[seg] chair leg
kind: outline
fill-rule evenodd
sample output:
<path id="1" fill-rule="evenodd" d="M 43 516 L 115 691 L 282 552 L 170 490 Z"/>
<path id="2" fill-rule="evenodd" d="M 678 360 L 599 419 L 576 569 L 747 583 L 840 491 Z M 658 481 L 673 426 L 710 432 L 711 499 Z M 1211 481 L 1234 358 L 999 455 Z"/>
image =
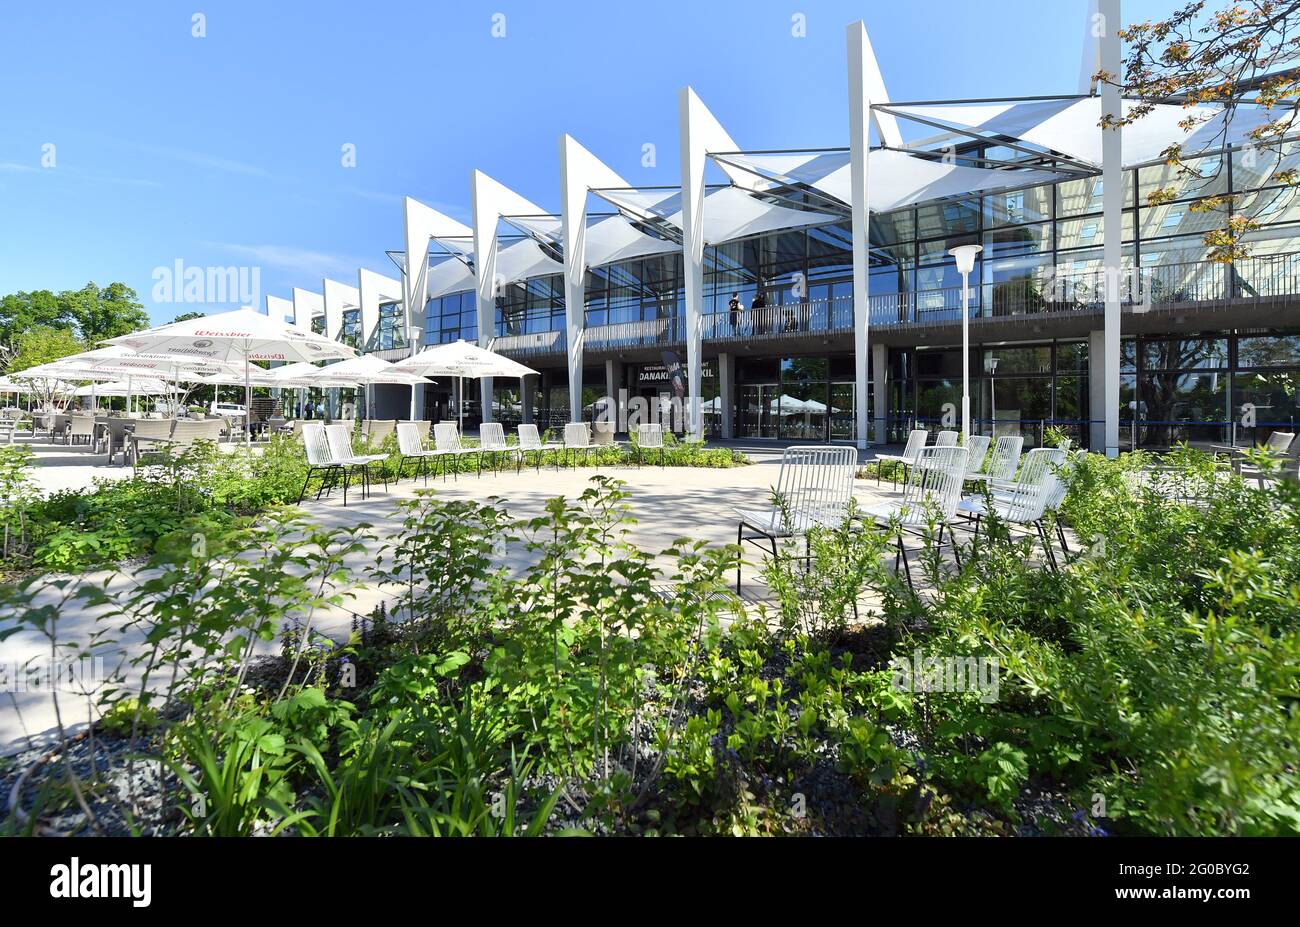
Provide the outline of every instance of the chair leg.
<path id="1" fill-rule="evenodd" d="M 898 550 L 901 557 L 902 563 L 909 588 L 913 595 L 915 595 L 915 587 L 910 572 L 910 565 L 901 533 L 898 537 Z"/>
<path id="2" fill-rule="evenodd" d="M 1066 539 L 1062 523 L 1058 515 L 1054 519 L 1056 531 L 1063 554 L 1068 557 L 1070 553 Z"/>
<path id="3" fill-rule="evenodd" d="M 315 469 L 310 467 L 297 501 L 299 505 L 304 497 L 312 475 Z"/>
<path id="4" fill-rule="evenodd" d="M 736 566 L 736 589 L 737 595 L 740 595 L 741 589 L 741 573 L 743 557 L 743 521 L 738 526 L 738 535 L 737 546 L 738 548 Z"/>

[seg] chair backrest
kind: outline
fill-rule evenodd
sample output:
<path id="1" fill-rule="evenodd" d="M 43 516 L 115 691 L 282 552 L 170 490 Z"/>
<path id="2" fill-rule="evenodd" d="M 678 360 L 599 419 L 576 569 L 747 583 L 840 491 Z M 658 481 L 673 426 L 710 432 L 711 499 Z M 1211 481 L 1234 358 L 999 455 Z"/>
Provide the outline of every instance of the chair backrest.
<path id="1" fill-rule="evenodd" d="M 436 449 L 440 451 L 457 451 L 461 449 L 461 442 L 456 422 L 447 422 L 434 425 L 434 437 Z"/>
<path id="2" fill-rule="evenodd" d="M 1285 453 L 1290 449 L 1295 437 L 1295 433 L 1290 433 L 1275 431 L 1269 437 L 1266 442 L 1265 447 L 1271 453 L 1280 455 Z"/>
<path id="3" fill-rule="evenodd" d="M 503 450 L 508 447 L 502 424 L 495 422 L 485 422 L 480 425 L 479 435 L 481 448 L 487 450 Z"/>
<path id="4" fill-rule="evenodd" d="M 982 467 L 987 457 L 991 442 L 990 436 L 982 435 L 973 435 L 967 437 L 965 446 L 968 451 L 967 473 L 977 473 Z"/>
<path id="5" fill-rule="evenodd" d="M 821 445 L 788 447 L 784 450 L 775 498 L 792 530 L 802 531 L 814 525 L 832 526 L 840 524 L 847 518 L 858 462 L 857 451 L 854 447 Z"/>
<path id="6" fill-rule="evenodd" d="M 302 419 L 295 419 L 292 426 L 293 430 L 293 436 L 302 437 L 305 423 Z"/>
<path id="7" fill-rule="evenodd" d="M 414 456 L 420 456 L 424 451 L 421 426 L 415 423 L 402 422 L 396 425 L 396 431 L 399 449 L 401 455 Z"/>
<path id="8" fill-rule="evenodd" d="M 925 446 L 928 439 L 928 432 L 924 429 L 915 429 L 910 431 L 905 448 L 901 456 L 910 461 L 915 460 L 917 454 L 921 448 Z"/>
<path id="9" fill-rule="evenodd" d="M 519 424 L 518 431 L 519 445 L 521 449 L 532 450 L 538 450 L 543 447 L 537 424 Z"/>
<path id="10" fill-rule="evenodd" d="M 661 423 L 644 423 L 637 425 L 637 442 L 639 447 L 646 448 L 663 448 L 663 427 Z"/>
<path id="11" fill-rule="evenodd" d="M 95 422 L 94 417 L 89 415 L 74 415 L 71 420 L 70 435 L 76 436 L 89 435 L 93 434 Z"/>
<path id="12" fill-rule="evenodd" d="M 1041 518 L 1048 507 L 1048 502 L 1058 491 L 1061 482 L 1057 475 L 1057 469 L 1066 459 L 1066 452 L 1056 448 L 1040 448 L 1031 449 L 1025 456 L 1025 460 L 1016 479 L 1002 488 L 999 497 L 1006 507 L 1004 515 L 1007 520 L 1019 523 L 1033 522 Z"/>
<path id="13" fill-rule="evenodd" d="M 938 433 L 934 447 L 953 447 L 957 446 L 960 434 L 958 431 L 944 430 Z"/>
<path id="14" fill-rule="evenodd" d="M 1024 440 L 1022 436 L 1004 436 L 998 438 L 988 464 L 988 473 L 991 478 L 999 480 L 1009 480 L 1014 477 L 1018 469 Z"/>
<path id="15" fill-rule="evenodd" d="M 569 447 L 586 447 L 591 445 L 591 437 L 586 423 L 578 422 L 565 423 L 564 432 L 564 446 Z"/>
<path id="16" fill-rule="evenodd" d="M 328 466 L 333 460 L 325 430 L 325 426 L 318 422 L 304 422 L 301 429 L 307 460 L 310 467 Z"/>
<path id="17" fill-rule="evenodd" d="M 1083 451 L 1073 452 L 1061 447 L 1062 459 L 1054 467 L 1055 486 L 1049 494 L 1045 507 L 1047 511 L 1055 511 L 1065 501 L 1079 458 Z"/>
<path id="18" fill-rule="evenodd" d="M 324 425 L 330 456 L 337 461 L 343 461 L 355 457 L 352 446 L 350 425 L 345 423 Z"/>
<path id="19" fill-rule="evenodd" d="M 904 487 L 903 503 L 899 515 L 905 524 L 925 524 L 932 514 L 946 520 L 954 516 L 961 497 L 961 490 L 967 470 L 970 453 L 967 448 L 950 445 L 937 445 L 921 448 L 909 472 Z"/>
<path id="20" fill-rule="evenodd" d="M 595 445 L 605 446 L 613 444 L 615 439 L 615 424 L 607 422 L 596 422 L 592 427 L 592 443 Z"/>
<path id="21" fill-rule="evenodd" d="M 377 446 L 383 442 L 388 436 L 394 433 L 395 427 L 395 420 L 367 420 L 364 424 L 368 426 L 365 432 L 371 444 Z"/>
<path id="22" fill-rule="evenodd" d="M 177 420 L 171 435 L 175 446 L 188 447 L 200 440 L 210 441 L 214 443 L 218 441 L 222 427 L 221 420 L 205 421 L 191 421 Z"/>
<path id="23" fill-rule="evenodd" d="M 134 423 L 134 436 L 139 439 L 160 438 L 170 438 L 174 422 L 163 418 L 162 420 L 139 420 Z"/>

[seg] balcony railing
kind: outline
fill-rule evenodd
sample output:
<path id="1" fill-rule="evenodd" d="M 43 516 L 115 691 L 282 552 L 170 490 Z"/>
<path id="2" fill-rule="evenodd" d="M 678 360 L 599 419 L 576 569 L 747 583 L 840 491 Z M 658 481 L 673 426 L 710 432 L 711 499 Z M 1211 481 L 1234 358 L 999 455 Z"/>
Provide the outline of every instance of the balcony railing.
<path id="1" fill-rule="evenodd" d="M 541 332 L 524 334 L 497 336 L 488 344 L 489 349 L 500 353 L 520 355 L 561 354 L 565 353 L 566 336 L 561 329 Z"/>
<path id="2" fill-rule="evenodd" d="M 683 340 L 675 318 L 662 318 L 593 326 L 586 329 L 584 335 L 585 346 L 592 348 L 609 348 L 680 344 Z"/>
<path id="3" fill-rule="evenodd" d="M 1122 305 L 1133 311 L 1162 306 L 1300 296 L 1300 253 L 1248 258 L 1230 265 L 1210 262 L 1166 264 L 1123 271 L 1117 285 Z M 973 320 L 1067 313 L 1102 313 L 1108 285 L 1104 271 L 1093 270 L 970 286 L 969 311 Z M 702 338 L 722 342 L 848 333 L 854 329 L 852 297 L 843 297 L 729 312 L 705 313 L 701 318 Z M 915 292 L 870 296 L 870 324 L 874 327 L 958 322 L 961 318 L 962 290 L 957 287 Z M 610 349 L 683 344 L 685 332 L 679 318 L 664 318 L 591 326 L 585 330 L 584 343 L 587 349 Z M 498 337 L 492 349 L 515 354 L 564 353 L 564 332 L 555 332 Z"/>

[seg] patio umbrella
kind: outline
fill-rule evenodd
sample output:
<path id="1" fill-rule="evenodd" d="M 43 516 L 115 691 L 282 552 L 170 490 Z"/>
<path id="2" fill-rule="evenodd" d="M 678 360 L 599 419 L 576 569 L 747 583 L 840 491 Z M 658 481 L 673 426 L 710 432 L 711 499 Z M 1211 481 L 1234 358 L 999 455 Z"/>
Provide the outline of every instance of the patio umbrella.
<path id="1" fill-rule="evenodd" d="M 523 377 L 539 373 L 502 355 L 483 348 L 475 344 L 461 340 L 456 342 L 432 346 L 410 357 L 395 362 L 392 366 L 396 369 L 426 377 L 441 376 L 457 376 L 459 388 L 463 378 L 502 377 Z M 411 401 L 411 417 L 415 415 L 415 394 L 413 385 Z M 463 427 L 463 402 L 459 402 L 458 409 Z"/>
<path id="2" fill-rule="evenodd" d="M 126 380 L 98 384 L 94 383 L 75 389 L 73 395 L 80 397 L 92 396 L 113 397 L 126 397 L 133 394 L 144 395 L 166 395 L 170 388 L 166 382 L 156 379 Z"/>
<path id="3" fill-rule="evenodd" d="M 314 375 L 305 378 L 314 385 L 330 387 L 359 385 L 366 388 L 367 410 L 372 408 L 369 387 L 374 384 L 408 385 L 414 390 L 415 386 L 429 382 L 424 376 L 399 369 L 393 364 L 372 355 L 364 355 L 344 361 L 315 369 Z"/>
<path id="4" fill-rule="evenodd" d="M 251 414 L 251 360 L 306 361 L 352 358 L 356 352 L 346 345 L 310 331 L 300 329 L 248 308 L 170 324 L 112 339 L 108 343 L 154 354 L 226 363 L 243 362 L 245 380 L 246 407 Z M 251 430 L 245 428 L 246 443 L 251 443 Z"/>

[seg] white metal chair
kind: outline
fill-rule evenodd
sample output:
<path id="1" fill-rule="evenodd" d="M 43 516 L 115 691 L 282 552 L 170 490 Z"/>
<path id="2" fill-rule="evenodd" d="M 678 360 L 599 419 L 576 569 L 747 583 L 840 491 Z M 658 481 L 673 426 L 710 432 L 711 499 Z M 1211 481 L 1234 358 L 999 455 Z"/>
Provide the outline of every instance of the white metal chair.
<path id="1" fill-rule="evenodd" d="M 588 459 L 590 459 L 593 449 L 590 432 L 586 423 L 580 422 L 565 423 L 563 441 L 566 458 L 566 463 L 575 457 L 578 451 L 585 451 Z"/>
<path id="2" fill-rule="evenodd" d="M 371 475 L 370 467 L 387 459 L 385 454 L 356 455 L 351 445 L 351 424 L 338 423 L 324 426 L 330 455 L 333 462 L 339 466 L 343 474 L 344 505 L 347 506 L 347 494 L 352 474 L 359 471 L 362 479 L 362 489 L 363 499 L 369 495 Z M 381 468 L 384 485 L 387 491 L 386 472 Z"/>
<path id="3" fill-rule="evenodd" d="M 521 466 L 527 453 L 535 453 L 535 468 L 540 472 L 540 463 L 544 454 L 548 452 L 555 452 L 557 456 L 555 462 L 558 470 L 558 453 L 564 449 L 562 444 L 551 442 L 543 442 L 536 424 L 527 423 L 518 425 L 519 452 L 520 451 L 517 469 Z"/>
<path id="4" fill-rule="evenodd" d="M 907 533 L 918 533 L 937 520 L 940 531 L 934 541 L 942 547 L 945 529 L 952 539 L 954 555 L 960 564 L 960 558 L 952 531 L 952 523 L 961 500 L 961 491 L 971 452 L 965 448 L 947 445 L 921 448 L 904 482 L 904 498 L 880 503 L 866 508 L 862 514 L 880 524 L 897 527 L 897 551 L 895 561 L 895 572 L 901 562 L 910 588 L 915 591 L 903 535 Z"/>
<path id="5" fill-rule="evenodd" d="M 998 438 L 984 472 L 973 472 L 967 475 L 967 479 L 984 481 L 993 483 L 1011 480 L 1015 475 L 1019 466 L 1024 440 L 1022 436 L 1003 436 Z"/>
<path id="6" fill-rule="evenodd" d="M 95 420 L 93 415 L 78 415 L 72 415 L 67 434 L 67 440 L 69 444 L 77 444 L 79 439 L 84 438 L 88 447 L 92 442 L 95 429 Z"/>
<path id="7" fill-rule="evenodd" d="M 959 431 L 949 430 L 942 430 L 937 434 L 935 446 L 940 447 L 953 447 L 957 446 L 960 435 Z"/>
<path id="8" fill-rule="evenodd" d="M 659 450 L 661 468 L 664 464 L 665 452 L 663 429 L 662 423 L 643 423 L 636 426 L 636 458 L 638 467 L 640 468 L 644 452 L 648 450 Z"/>
<path id="9" fill-rule="evenodd" d="M 1025 460 L 1014 480 L 1006 481 L 989 481 L 989 493 L 979 498 L 968 498 L 961 501 L 958 507 L 959 512 L 975 521 L 974 540 L 977 545 L 981 524 L 984 518 L 993 515 L 1010 525 L 1033 528 L 1039 537 L 1052 568 L 1056 569 L 1057 563 L 1043 520 L 1049 503 L 1061 490 L 1058 470 L 1065 460 L 1067 452 L 1054 448 L 1034 448 L 1025 455 Z"/>
<path id="10" fill-rule="evenodd" d="M 332 487 L 337 477 L 343 471 L 340 465 L 332 456 L 324 425 L 317 422 L 303 422 L 301 431 L 308 465 L 308 472 L 298 500 L 301 503 L 312 477 L 317 474 L 325 474 L 316 496 L 317 500 Z"/>
<path id="11" fill-rule="evenodd" d="M 1071 452 L 1064 444 L 1060 449 L 1062 458 L 1055 471 L 1055 486 L 1049 494 L 1045 507 L 1046 511 L 1052 518 L 1057 536 L 1063 555 L 1068 556 L 1070 552 L 1068 546 L 1059 512 L 1060 507 L 1066 499 L 1080 455 L 1085 451 Z"/>
<path id="12" fill-rule="evenodd" d="M 973 435 L 968 437 L 965 446 L 969 453 L 967 464 L 967 475 L 977 473 L 981 470 L 988 455 L 991 442 L 991 437 L 984 435 Z"/>
<path id="13" fill-rule="evenodd" d="M 486 453 L 492 455 L 491 459 L 494 464 L 494 472 L 499 472 L 499 468 L 495 466 L 500 456 L 510 454 L 521 455 L 519 449 L 508 444 L 503 427 L 500 423 L 492 422 L 487 422 L 480 425 L 479 440 L 478 471 L 480 476 L 482 469 L 482 456 Z"/>
<path id="14" fill-rule="evenodd" d="M 908 468 L 915 461 L 917 454 L 926 444 L 928 433 L 925 429 L 913 429 L 909 435 L 904 451 L 901 455 L 882 454 L 877 456 L 877 482 L 879 486 L 881 465 L 885 463 L 894 463 L 894 485 L 897 485 L 897 474 L 899 467 Z"/>
<path id="15" fill-rule="evenodd" d="M 425 449 L 423 442 L 423 436 L 427 429 L 421 427 L 423 423 L 403 422 L 396 425 L 399 454 L 399 465 L 394 484 L 399 483 L 406 460 L 415 460 L 417 464 L 416 474 L 423 474 L 426 486 L 428 481 L 428 461 L 439 457 L 439 451 Z"/>
<path id="16" fill-rule="evenodd" d="M 454 422 L 442 422 L 434 425 L 434 437 L 436 453 L 442 464 L 444 482 L 448 461 L 470 454 L 478 454 L 477 448 L 470 448 L 462 446 L 458 425 Z M 454 479 L 458 473 L 458 465 L 453 471 Z"/>
<path id="17" fill-rule="evenodd" d="M 759 508 L 738 508 L 734 510 L 738 518 L 738 548 L 749 542 L 761 548 L 760 540 L 769 543 L 774 560 L 779 557 L 777 540 L 802 536 L 812 527 L 834 527 L 844 522 L 849 514 L 854 480 L 857 468 L 857 452 L 855 448 L 842 446 L 795 446 L 784 449 L 777 485 L 767 506 Z M 741 556 L 737 556 L 737 594 L 741 587 Z"/>

